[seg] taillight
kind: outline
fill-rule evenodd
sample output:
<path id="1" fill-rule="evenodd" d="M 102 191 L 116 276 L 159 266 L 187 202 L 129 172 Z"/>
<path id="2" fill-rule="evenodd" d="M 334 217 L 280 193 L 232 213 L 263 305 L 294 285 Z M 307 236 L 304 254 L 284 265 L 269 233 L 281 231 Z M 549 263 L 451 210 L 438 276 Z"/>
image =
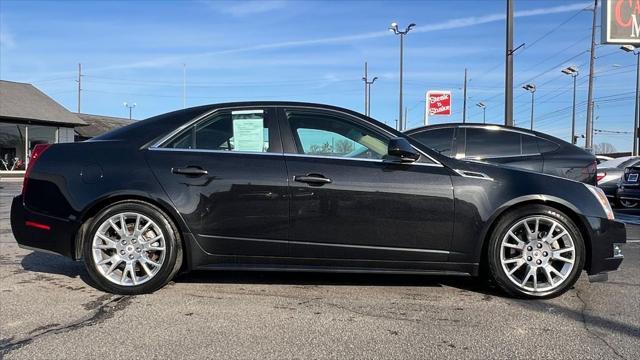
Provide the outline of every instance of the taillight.
<path id="1" fill-rule="evenodd" d="M 29 162 L 26 170 L 23 182 L 22 194 L 24 195 L 26 192 L 26 190 L 30 173 L 36 162 L 42 154 L 51 144 L 37 144 L 33 149 L 29 158 Z"/>
<path id="2" fill-rule="evenodd" d="M 608 174 L 605 172 L 599 172 L 598 171 L 596 179 L 598 183 L 599 182 Z"/>

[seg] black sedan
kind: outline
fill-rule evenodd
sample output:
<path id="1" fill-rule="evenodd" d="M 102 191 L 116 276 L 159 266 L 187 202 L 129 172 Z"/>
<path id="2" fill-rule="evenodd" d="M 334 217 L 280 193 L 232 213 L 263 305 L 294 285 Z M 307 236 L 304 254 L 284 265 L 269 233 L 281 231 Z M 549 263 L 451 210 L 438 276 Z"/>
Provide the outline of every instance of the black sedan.
<path id="1" fill-rule="evenodd" d="M 483 268 L 502 289 L 515 296 L 539 298 L 560 295 L 574 284 L 583 269 L 602 280 L 601 274 L 617 269 L 623 260 L 615 244 L 625 241 L 625 227 L 616 220 L 602 191 L 590 185 L 521 170 L 448 158 L 383 124 L 352 111 L 325 105 L 285 102 L 243 102 L 196 107 L 147 119 L 85 142 L 37 146 L 31 154 L 22 193 L 13 200 L 11 214 L 12 230 L 20 246 L 55 252 L 82 261 L 98 287 L 110 292 L 124 294 L 150 293 L 166 284 L 181 269 L 280 271 L 312 271 L 429 274 L 477 276 Z"/>
<path id="2" fill-rule="evenodd" d="M 622 204 L 626 204 L 626 207 L 635 207 L 640 201 L 640 166 L 632 166 L 624 169 L 624 173 L 621 178 L 616 192 L 616 200 Z M 634 203 L 634 206 L 629 205 Z"/>
<path id="3" fill-rule="evenodd" d="M 622 177 L 627 167 L 632 167 L 640 165 L 640 157 L 634 156 L 629 156 L 604 162 L 598 165 L 597 180 L 598 185 L 609 199 L 612 204 L 628 208 L 632 208 L 637 207 L 638 202 L 631 200 L 622 200 L 616 198 L 616 193 Z"/>
<path id="4" fill-rule="evenodd" d="M 538 132 L 519 128 L 493 125 L 462 123 L 449 123 L 421 127 L 405 131 L 408 135 L 444 155 L 461 159 L 480 161 L 511 166 L 562 177 L 591 184 L 596 186 L 596 172 L 597 160 L 595 156 L 583 149 L 557 138 Z"/>

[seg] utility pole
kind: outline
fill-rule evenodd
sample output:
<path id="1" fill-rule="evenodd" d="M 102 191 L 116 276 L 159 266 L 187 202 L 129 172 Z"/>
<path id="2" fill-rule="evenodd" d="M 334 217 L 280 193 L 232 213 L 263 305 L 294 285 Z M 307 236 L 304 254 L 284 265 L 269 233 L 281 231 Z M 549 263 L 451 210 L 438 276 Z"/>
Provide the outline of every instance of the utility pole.
<path id="1" fill-rule="evenodd" d="M 82 88 L 81 84 L 82 72 L 81 63 L 79 63 L 78 66 L 78 76 L 77 80 L 76 80 L 78 84 L 77 93 L 77 113 L 81 113 L 81 92 Z"/>
<path id="2" fill-rule="evenodd" d="M 505 58 L 505 106 L 504 110 L 505 124 L 507 126 L 513 126 L 513 52 L 515 51 L 513 48 L 513 27 L 514 5 L 514 0 L 506 0 L 507 5 L 506 14 L 507 12 L 506 21 L 506 35 Z"/>
<path id="3" fill-rule="evenodd" d="M 467 101 L 467 68 L 465 68 L 464 77 L 463 101 L 463 123 L 466 123 L 466 119 Z"/>
<path id="4" fill-rule="evenodd" d="M 183 63 L 183 109 L 186 108 L 186 65 L 187 64 Z"/>
<path id="5" fill-rule="evenodd" d="M 404 129 L 402 130 L 406 130 L 407 125 L 408 121 L 408 110 L 406 106 L 405 105 L 404 116 Z"/>
<path id="6" fill-rule="evenodd" d="M 631 152 L 633 156 L 638 156 L 639 152 L 638 145 L 638 138 L 640 135 L 639 129 L 640 125 L 640 51 L 635 46 L 631 45 L 624 45 L 620 48 L 627 52 L 631 53 L 636 56 L 636 91 L 634 119 L 633 140 L 633 147 Z"/>
<path id="7" fill-rule="evenodd" d="M 595 57 L 595 44 L 596 22 L 598 0 L 594 0 L 593 16 L 592 21 L 592 30 L 590 54 L 590 66 L 588 82 L 588 95 L 587 104 L 586 127 L 586 135 L 585 147 L 587 151 L 593 151 L 593 85 L 594 79 Z"/>
<path id="8" fill-rule="evenodd" d="M 400 65 L 399 88 L 399 126 L 398 130 L 402 131 L 406 125 L 403 120 L 403 44 L 404 36 L 416 25 L 412 22 L 404 31 L 400 31 L 398 27 L 398 23 L 393 22 L 389 28 L 394 34 L 400 36 Z"/>

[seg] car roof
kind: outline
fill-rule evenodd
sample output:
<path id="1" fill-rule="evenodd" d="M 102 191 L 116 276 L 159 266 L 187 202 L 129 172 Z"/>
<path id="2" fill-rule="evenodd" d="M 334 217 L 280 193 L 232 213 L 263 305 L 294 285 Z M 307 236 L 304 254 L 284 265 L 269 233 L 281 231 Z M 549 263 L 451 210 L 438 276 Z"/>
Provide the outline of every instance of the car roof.
<path id="1" fill-rule="evenodd" d="M 444 128 L 479 128 L 495 130 L 501 130 L 515 132 L 539 137 L 552 142 L 562 147 L 575 146 L 563 140 L 553 136 L 540 132 L 518 127 L 508 126 L 495 124 L 473 123 L 444 123 L 442 124 L 428 125 L 415 128 L 404 131 L 405 134 L 412 135 L 425 131 L 429 131 Z"/>
<path id="2" fill-rule="evenodd" d="M 634 159 L 640 159 L 640 157 L 634 156 L 624 156 L 626 157 L 621 157 L 610 160 L 603 162 L 599 165 L 599 168 L 622 168 L 621 165 L 629 160 Z"/>

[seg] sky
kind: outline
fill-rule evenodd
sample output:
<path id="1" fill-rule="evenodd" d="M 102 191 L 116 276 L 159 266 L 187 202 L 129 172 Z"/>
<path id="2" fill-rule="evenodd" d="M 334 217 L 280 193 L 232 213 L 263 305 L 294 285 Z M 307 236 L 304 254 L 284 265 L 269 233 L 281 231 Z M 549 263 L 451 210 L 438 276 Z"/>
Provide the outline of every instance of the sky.
<path id="1" fill-rule="evenodd" d="M 31 83 L 73 112 L 77 109 L 77 70 L 80 62 L 83 70 L 81 112 L 127 118 L 129 110 L 122 103 L 136 103 L 132 117 L 139 119 L 182 108 L 219 102 L 253 100 L 284 100 L 326 103 L 364 112 L 364 84 L 362 80 L 364 63 L 368 61 L 369 77 L 378 77 L 371 90 L 371 116 L 394 127 L 398 114 L 399 66 L 399 37 L 388 31 L 389 24 L 396 21 L 402 29 L 411 22 L 417 25 L 404 39 L 404 103 L 408 109 L 408 128 L 423 125 L 425 91 L 430 90 L 452 90 L 453 116 L 429 118 L 431 124 L 462 121 L 464 68 L 468 68 L 467 122 L 482 122 L 482 110 L 475 104 L 485 102 L 487 123 L 504 123 L 505 0 L 464 1 L 316 1 L 294 0 L 236 1 L 36 1 L 0 0 L 0 79 Z M 514 45 L 525 44 L 514 55 L 514 117 L 516 126 L 530 127 L 531 95 L 520 87 L 526 83 L 535 83 L 534 129 L 570 141 L 573 80 L 559 71 L 570 64 L 578 67 L 576 133 L 584 135 L 585 126 L 592 1 L 515 0 Z M 596 46 L 594 144 L 609 142 L 619 151 L 631 151 L 636 70 L 636 58 L 615 45 Z M 183 79 L 187 83 L 185 102 Z"/>

